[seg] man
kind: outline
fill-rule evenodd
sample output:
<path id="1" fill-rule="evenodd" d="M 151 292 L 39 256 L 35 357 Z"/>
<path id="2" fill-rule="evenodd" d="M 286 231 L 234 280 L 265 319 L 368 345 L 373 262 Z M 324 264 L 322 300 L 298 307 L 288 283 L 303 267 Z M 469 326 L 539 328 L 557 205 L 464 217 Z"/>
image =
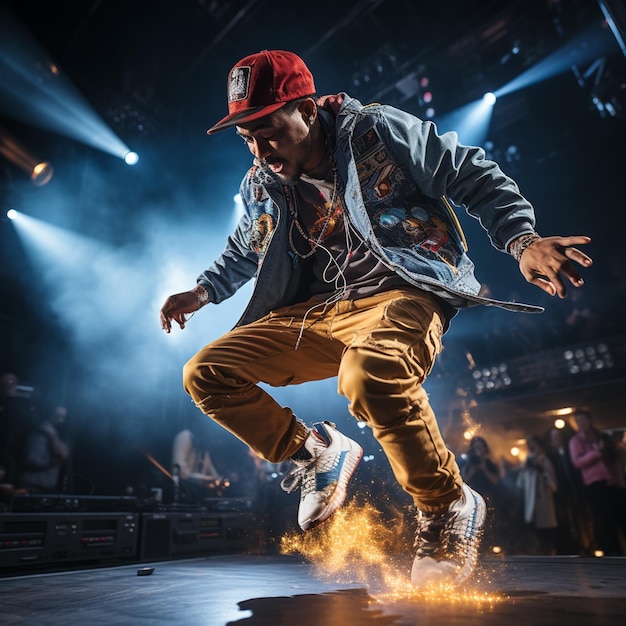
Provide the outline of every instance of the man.
<path id="1" fill-rule="evenodd" d="M 172 444 L 172 457 L 171 461 L 172 473 L 175 478 L 175 484 L 174 501 L 190 504 L 201 504 L 203 499 L 217 494 L 215 490 L 222 484 L 222 478 L 213 463 L 206 441 L 207 435 L 195 426 L 190 424 L 175 435 Z"/>
<path id="2" fill-rule="evenodd" d="M 66 491 L 67 470 L 70 454 L 69 446 L 62 436 L 67 418 L 67 408 L 63 405 L 54 407 L 50 414 L 49 418 L 41 420 L 26 433 L 20 460 L 20 469 L 19 486 L 29 493 L 61 493 Z"/>
<path id="3" fill-rule="evenodd" d="M 0 376 L 0 493 L 12 493 L 19 480 L 23 450 L 26 436 L 37 424 L 37 413 L 31 396 L 32 388 L 20 385 L 18 377 L 10 372 L 4 372 Z"/>
<path id="4" fill-rule="evenodd" d="M 291 459 L 295 469 L 283 482 L 287 491 L 301 486 L 298 522 L 304 531 L 324 521 L 343 504 L 349 480 L 361 456 L 361 448 L 327 421 L 307 427 L 256 384 L 279 386 L 338 376 L 338 391 L 350 400 L 350 413 L 371 427 L 399 482 L 418 507 L 417 551 L 411 577 L 417 587 L 431 581 L 464 582 L 474 567 L 486 509 L 482 497 L 463 483 L 453 455 L 446 447 L 422 385 L 440 351 L 442 335 L 458 309 L 478 304 L 496 305 L 513 310 L 540 311 L 538 307 L 496 301 L 481 297 L 459 224 L 448 198 L 481 220 L 495 246 L 518 259 L 523 276 L 552 295 L 566 296 L 563 276 L 578 287 L 583 282 L 571 261 L 587 266 L 592 260 L 573 246 L 590 242 L 588 237 L 540 237 L 535 233 L 533 207 L 520 194 L 517 187 L 480 148 L 461 146 L 453 132 L 439 137 L 433 124 L 388 106 L 364 105 L 344 93 L 315 100 L 314 78 L 301 58 L 291 52 L 272 50 L 249 55 L 234 66 L 228 77 L 228 115 L 210 129 L 209 135 L 234 126 L 255 158 L 239 189 L 246 211 L 219 258 L 200 275 L 194 288 L 167 298 L 160 312 L 161 327 L 170 333 L 172 320 L 184 329 L 188 314 L 210 302 L 221 303 L 254 276 L 257 282 L 250 303 L 234 329 L 202 349 L 184 367 L 184 387 L 198 407 L 271 463 Z"/>

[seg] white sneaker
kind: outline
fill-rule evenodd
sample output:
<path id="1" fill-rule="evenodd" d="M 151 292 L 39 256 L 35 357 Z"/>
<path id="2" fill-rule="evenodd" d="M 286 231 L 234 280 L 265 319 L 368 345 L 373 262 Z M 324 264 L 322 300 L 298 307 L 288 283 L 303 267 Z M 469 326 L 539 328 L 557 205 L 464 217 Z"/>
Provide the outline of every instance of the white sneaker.
<path id="1" fill-rule="evenodd" d="M 418 526 L 415 543 L 417 550 L 411 573 L 411 581 L 418 588 L 430 583 L 445 583 L 460 584 L 468 578 L 476 566 L 480 541 L 486 515 L 486 504 L 480 495 L 464 483 L 462 497 L 451 504 L 447 512 L 436 514 L 418 513 Z"/>
<path id="2" fill-rule="evenodd" d="M 281 482 L 281 488 L 290 493 L 300 486 L 301 496 L 298 513 L 298 525 L 305 531 L 314 527 L 329 518 L 345 501 L 348 483 L 362 456 L 362 448 L 358 443 L 339 432 L 333 423 L 325 421 L 313 425 L 301 450 L 291 458 L 295 466 Z"/>

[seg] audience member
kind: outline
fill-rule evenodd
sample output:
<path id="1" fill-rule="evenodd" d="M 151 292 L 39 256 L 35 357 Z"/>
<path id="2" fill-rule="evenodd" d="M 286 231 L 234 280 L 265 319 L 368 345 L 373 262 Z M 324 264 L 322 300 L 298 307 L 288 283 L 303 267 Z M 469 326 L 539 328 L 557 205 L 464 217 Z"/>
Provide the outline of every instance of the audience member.
<path id="1" fill-rule="evenodd" d="M 500 480 L 500 474 L 499 467 L 493 459 L 487 441 L 482 437 L 478 436 L 474 436 L 470 441 L 467 454 L 462 456 L 460 460 L 462 474 L 465 481 L 471 486 L 485 496 L 493 500 L 498 498 L 498 487 Z"/>
<path id="2" fill-rule="evenodd" d="M 28 493 L 63 493 L 66 489 L 67 465 L 69 461 L 70 451 L 68 443 L 63 439 L 62 435 L 67 416 L 67 410 L 65 406 L 56 406 L 49 416 L 37 423 L 25 434 L 23 444 L 20 451 L 18 485 Z"/>
<path id="3" fill-rule="evenodd" d="M 593 423 L 592 415 L 589 411 L 579 409 L 573 414 L 579 431 L 569 440 L 569 448 L 573 464 L 581 471 L 585 494 L 593 519 L 593 532 L 595 547 L 609 556 L 625 555 L 620 539 L 620 530 L 623 539 L 626 539 L 626 489 L 623 469 L 620 465 L 616 447 L 610 437 L 602 433 Z"/>
<path id="4" fill-rule="evenodd" d="M 524 504 L 524 520 L 533 530 L 538 541 L 538 552 L 552 554 L 556 552 L 558 526 L 555 507 L 554 494 L 557 489 L 557 481 L 555 469 L 546 453 L 546 447 L 540 436 L 532 435 L 526 439 L 528 450 L 528 455 L 518 475 L 517 482 L 518 487 L 522 489 Z"/>
<path id="5" fill-rule="evenodd" d="M 592 520 L 582 492 L 583 487 L 580 470 L 574 466 L 570 455 L 568 443 L 571 436 L 563 429 L 552 427 L 549 432 L 548 455 L 555 469 L 557 478 L 557 490 L 554 495 L 559 531 L 557 535 L 557 553 L 562 554 L 590 554 L 592 550 L 591 534 L 592 530 Z"/>
<path id="6" fill-rule="evenodd" d="M 174 499 L 184 501 L 188 503 L 197 503 L 203 498 L 214 494 L 215 487 L 220 484 L 222 479 L 214 465 L 205 439 L 196 427 L 182 429 L 174 438 L 172 446 L 172 473 L 181 492 L 175 495 Z"/>
<path id="7" fill-rule="evenodd" d="M 36 414 L 34 404 L 30 395 L 31 389 L 20 385 L 18 377 L 13 372 L 4 372 L 0 377 L 0 493 L 9 494 L 13 492 L 21 471 L 19 466 L 26 433 L 30 431 L 36 422 Z"/>
<path id="8" fill-rule="evenodd" d="M 485 536 L 483 544 L 485 549 L 502 544 L 502 520 L 500 514 L 501 503 L 500 478 L 500 470 L 493 458 L 487 441 L 482 436 L 474 436 L 469 443 L 467 454 L 461 455 L 459 462 L 462 477 L 468 485 L 483 495 L 489 508 L 490 514 L 489 524 L 485 528 L 484 532 Z"/>

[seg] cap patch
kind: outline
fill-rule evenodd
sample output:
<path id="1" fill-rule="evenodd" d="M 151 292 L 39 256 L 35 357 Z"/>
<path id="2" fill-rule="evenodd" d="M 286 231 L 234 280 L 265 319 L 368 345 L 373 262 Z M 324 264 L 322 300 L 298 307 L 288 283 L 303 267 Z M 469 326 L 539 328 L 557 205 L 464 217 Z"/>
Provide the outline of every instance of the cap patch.
<path id="1" fill-rule="evenodd" d="M 233 69 L 229 77 L 228 98 L 228 103 L 232 102 L 244 100 L 248 98 L 250 82 L 251 68 L 250 66 L 240 66 Z"/>

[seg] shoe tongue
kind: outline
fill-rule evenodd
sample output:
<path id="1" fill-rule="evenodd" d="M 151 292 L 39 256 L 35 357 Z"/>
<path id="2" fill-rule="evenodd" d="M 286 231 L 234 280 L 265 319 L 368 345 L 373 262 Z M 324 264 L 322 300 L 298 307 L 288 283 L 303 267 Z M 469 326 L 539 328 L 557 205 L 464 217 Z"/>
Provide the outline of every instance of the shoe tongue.
<path id="1" fill-rule="evenodd" d="M 318 456 L 323 450 L 327 448 L 330 442 L 325 436 L 325 432 L 321 431 L 319 425 L 315 425 L 311 430 L 305 442 L 304 447 L 310 452 L 312 456 Z"/>
<path id="2" fill-rule="evenodd" d="M 292 460 L 307 461 L 320 455 L 320 453 L 329 445 L 321 433 L 316 430 L 314 426 L 309 432 L 309 434 L 301 448 L 292 456 Z"/>

